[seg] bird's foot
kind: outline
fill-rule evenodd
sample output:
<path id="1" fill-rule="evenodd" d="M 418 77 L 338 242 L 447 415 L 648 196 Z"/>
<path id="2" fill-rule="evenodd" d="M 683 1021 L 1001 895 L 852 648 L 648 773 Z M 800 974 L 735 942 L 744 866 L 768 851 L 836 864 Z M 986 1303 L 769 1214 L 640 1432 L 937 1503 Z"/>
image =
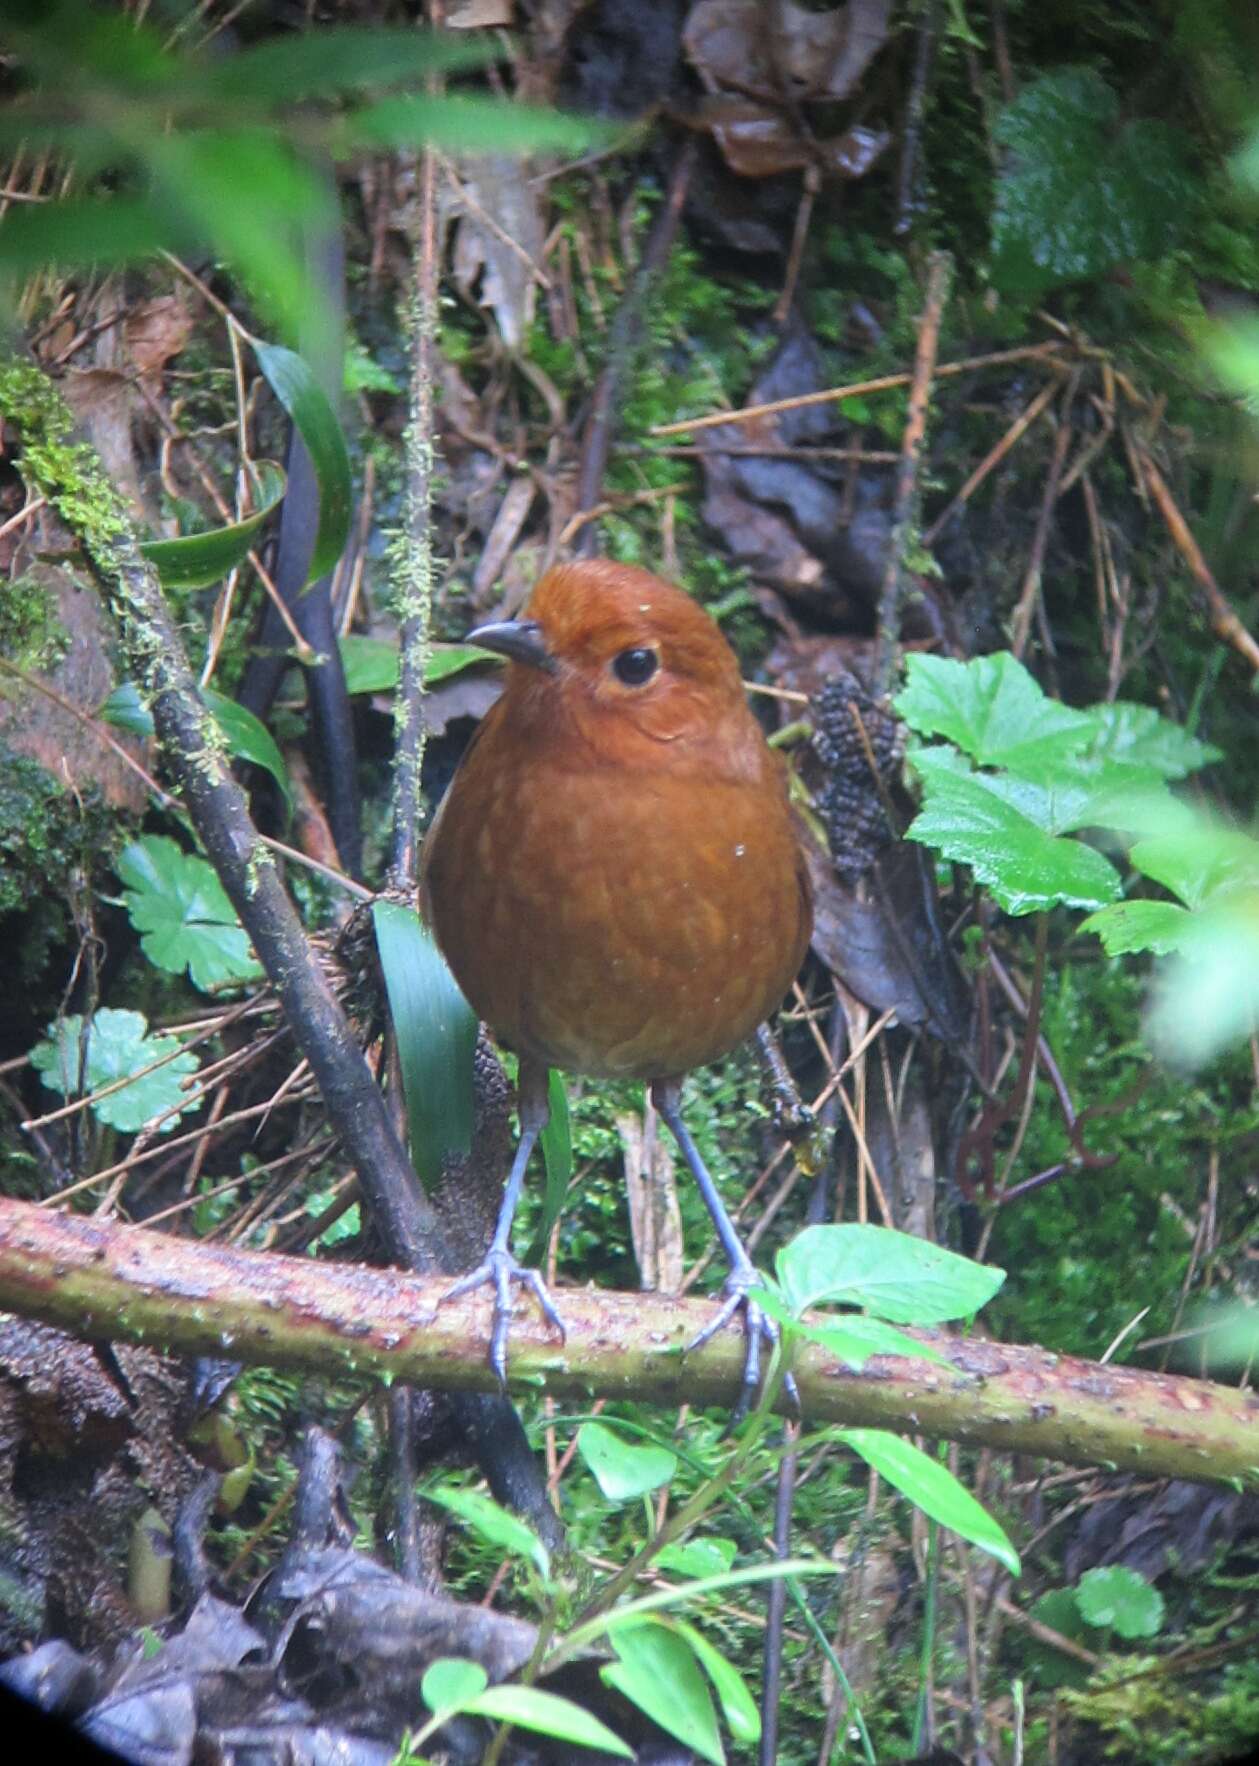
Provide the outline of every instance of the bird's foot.
<path id="1" fill-rule="evenodd" d="M 566 1326 L 539 1272 L 521 1264 L 508 1249 L 491 1247 L 483 1263 L 456 1282 L 442 1297 L 442 1304 L 483 1287 L 491 1287 L 494 1294 L 494 1311 L 487 1360 L 505 1391 L 507 1380 L 507 1346 L 512 1313 L 511 1288 L 513 1282 L 532 1293 L 547 1323 L 562 1342 L 566 1340 Z"/>
<path id="2" fill-rule="evenodd" d="M 750 1296 L 749 1290 L 759 1285 L 761 1277 L 749 1261 L 733 1269 L 723 1288 L 723 1300 L 717 1314 L 687 1345 L 688 1351 L 701 1347 L 725 1327 L 738 1312 L 742 1312 L 745 1338 L 745 1355 L 740 1391 L 730 1416 L 726 1432 L 732 1432 L 742 1423 L 760 1392 L 762 1346 L 771 1355 L 780 1343 L 779 1327 Z M 791 1409 L 798 1417 L 801 1408 L 798 1389 L 792 1373 L 784 1376 L 782 1391 Z"/>

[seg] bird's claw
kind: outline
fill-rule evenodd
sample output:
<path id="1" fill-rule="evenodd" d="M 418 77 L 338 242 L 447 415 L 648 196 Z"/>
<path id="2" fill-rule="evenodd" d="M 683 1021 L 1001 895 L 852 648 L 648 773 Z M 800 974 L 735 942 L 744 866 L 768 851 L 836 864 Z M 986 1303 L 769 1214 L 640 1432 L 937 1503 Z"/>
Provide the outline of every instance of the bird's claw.
<path id="1" fill-rule="evenodd" d="M 725 1284 L 723 1301 L 715 1317 L 696 1334 L 686 1346 L 688 1352 L 703 1346 L 729 1323 L 736 1313 L 742 1311 L 745 1340 L 745 1354 L 740 1390 L 730 1414 L 726 1433 L 732 1433 L 741 1424 L 759 1395 L 761 1384 L 761 1349 L 763 1344 L 772 1355 L 781 1340 L 778 1326 L 750 1296 L 749 1290 L 761 1280 L 750 1262 L 746 1268 L 734 1269 Z M 798 1417 L 801 1413 L 799 1392 L 793 1375 L 789 1371 L 783 1378 L 782 1392 L 793 1414 Z"/>
<path id="2" fill-rule="evenodd" d="M 511 1287 L 513 1282 L 526 1289 L 533 1295 L 546 1322 L 562 1342 L 566 1341 L 566 1326 L 545 1284 L 537 1271 L 521 1264 L 509 1250 L 491 1248 L 482 1264 L 458 1280 L 441 1298 L 442 1304 L 483 1287 L 491 1287 L 494 1293 L 494 1312 L 487 1359 L 501 1386 L 507 1388 L 507 1346 L 512 1314 Z"/>

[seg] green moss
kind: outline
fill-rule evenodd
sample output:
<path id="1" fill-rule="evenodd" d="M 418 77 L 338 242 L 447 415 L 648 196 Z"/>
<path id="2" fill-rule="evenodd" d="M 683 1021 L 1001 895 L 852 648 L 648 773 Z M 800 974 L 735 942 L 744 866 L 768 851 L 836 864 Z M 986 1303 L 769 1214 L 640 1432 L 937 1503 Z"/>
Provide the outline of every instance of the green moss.
<path id="1" fill-rule="evenodd" d="M 26 671 L 41 672 L 54 666 L 66 652 L 69 640 L 58 611 L 55 595 L 46 583 L 31 575 L 22 575 L 5 583 L 0 600 L 0 656 Z"/>

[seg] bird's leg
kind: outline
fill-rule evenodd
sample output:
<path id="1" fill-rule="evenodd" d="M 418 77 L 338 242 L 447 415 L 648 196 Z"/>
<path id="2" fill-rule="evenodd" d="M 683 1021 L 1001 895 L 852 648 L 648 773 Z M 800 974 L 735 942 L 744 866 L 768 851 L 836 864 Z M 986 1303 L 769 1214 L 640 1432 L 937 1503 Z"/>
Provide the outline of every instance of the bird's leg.
<path id="1" fill-rule="evenodd" d="M 502 1386 L 506 1388 L 508 1336 L 511 1318 L 511 1284 L 515 1282 L 528 1289 L 534 1296 L 546 1320 L 562 1341 L 567 1337 L 564 1324 L 539 1273 L 520 1264 L 510 1249 L 511 1230 L 530 1157 L 541 1133 L 548 1123 L 547 1070 L 521 1057 L 518 1084 L 520 1137 L 502 1199 L 494 1233 L 483 1262 L 453 1285 L 441 1299 L 447 1301 L 486 1285 L 493 1288 L 495 1301 L 488 1359 Z"/>
<path id="2" fill-rule="evenodd" d="M 687 1348 L 696 1349 L 723 1328 L 737 1311 L 743 1311 L 746 1349 L 741 1391 L 731 1415 L 730 1426 L 735 1428 L 747 1413 L 760 1387 L 760 1359 L 762 1343 L 771 1349 L 779 1340 L 778 1326 L 749 1297 L 749 1291 L 760 1279 L 737 1233 L 699 1151 L 680 1113 L 680 1079 L 654 1080 L 650 1091 L 657 1111 L 670 1130 L 696 1182 L 730 1264 L 730 1274 L 724 1287 L 725 1298 L 715 1318 L 696 1335 Z M 783 1391 L 798 1410 L 800 1401 L 793 1377 L 787 1374 Z"/>

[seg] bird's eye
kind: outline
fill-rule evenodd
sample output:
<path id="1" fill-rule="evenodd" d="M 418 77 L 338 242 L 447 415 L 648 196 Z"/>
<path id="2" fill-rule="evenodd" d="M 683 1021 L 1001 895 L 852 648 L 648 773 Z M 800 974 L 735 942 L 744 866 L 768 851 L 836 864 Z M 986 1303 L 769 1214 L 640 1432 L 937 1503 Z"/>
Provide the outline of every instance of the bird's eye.
<path id="1" fill-rule="evenodd" d="M 612 664 L 613 673 L 622 684 L 632 687 L 644 686 L 654 675 L 659 667 L 659 658 L 653 649 L 646 647 L 636 647 L 625 650 L 615 657 Z"/>

